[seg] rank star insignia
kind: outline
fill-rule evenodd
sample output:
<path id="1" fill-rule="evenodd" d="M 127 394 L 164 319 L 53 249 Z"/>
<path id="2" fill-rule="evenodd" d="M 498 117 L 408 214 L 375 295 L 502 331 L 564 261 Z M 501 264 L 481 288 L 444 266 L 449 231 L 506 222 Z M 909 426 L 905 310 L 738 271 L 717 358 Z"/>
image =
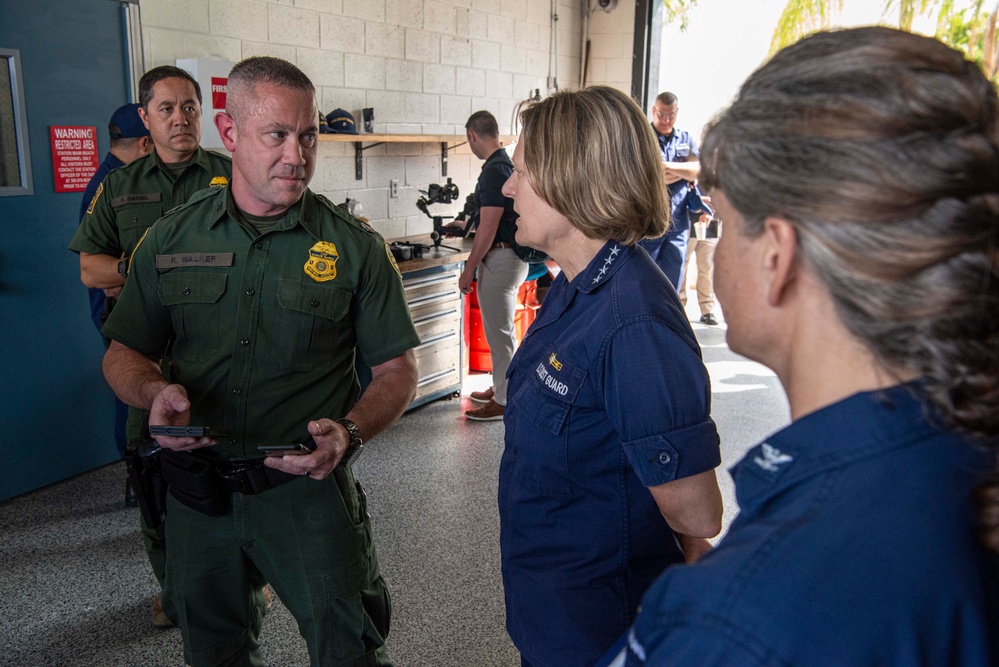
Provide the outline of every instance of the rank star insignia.
<path id="1" fill-rule="evenodd" d="M 307 275 L 317 282 L 323 282 L 335 279 L 337 274 L 336 267 L 336 261 L 340 258 L 334 243 L 319 241 L 309 251 L 309 258 L 304 266 L 304 270 Z"/>

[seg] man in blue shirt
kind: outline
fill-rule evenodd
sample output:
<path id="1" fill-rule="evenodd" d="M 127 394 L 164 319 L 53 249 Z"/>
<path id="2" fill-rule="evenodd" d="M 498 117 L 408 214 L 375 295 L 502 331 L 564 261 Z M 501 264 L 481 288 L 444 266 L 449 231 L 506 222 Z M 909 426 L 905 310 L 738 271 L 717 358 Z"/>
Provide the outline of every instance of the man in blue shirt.
<path id="1" fill-rule="evenodd" d="M 153 146 L 149 133 L 138 113 L 139 104 L 135 103 L 121 106 L 113 113 L 108 126 L 111 148 L 85 188 L 81 202 L 79 217 L 82 220 L 99 186 L 112 170 L 130 163 L 151 153 Z M 105 313 L 109 312 L 108 301 L 115 299 L 121 290 L 121 286 L 109 289 L 88 288 L 92 320 L 100 332 Z M 123 457 L 127 441 L 125 431 L 125 425 L 127 418 L 127 406 L 115 397 L 115 441 L 119 452 Z M 134 507 L 134 494 L 126 490 L 126 504 Z"/>
<path id="2" fill-rule="evenodd" d="M 671 227 L 662 237 L 647 239 L 640 242 L 676 289 L 680 290 L 680 280 L 682 276 L 690 230 L 690 222 L 687 199 L 700 172 L 699 151 L 697 143 L 688 132 L 675 128 L 679 105 L 677 96 L 669 91 L 658 94 L 653 106 L 652 123 L 660 148 L 671 209 Z"/>

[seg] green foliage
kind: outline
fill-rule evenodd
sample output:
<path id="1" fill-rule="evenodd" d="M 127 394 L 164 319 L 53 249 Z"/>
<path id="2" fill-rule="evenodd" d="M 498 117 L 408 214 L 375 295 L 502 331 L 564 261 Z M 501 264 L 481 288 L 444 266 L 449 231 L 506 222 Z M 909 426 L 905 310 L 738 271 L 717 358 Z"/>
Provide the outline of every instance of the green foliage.
<path id="1" fill-rule="evenodd" d="M 996 29 L 996 22 L 999 15 L 999 0 L 973 0 L 961 2 L 954 0 L 883 0 L 882 24 L 894 25 L 904 30 L 911 30 L 915 17 L 925 15 L 936 16 L 936 38 L 966 54 L 968 58 L 980 64 L 988 77 L 999 80 L 999 35 Z M 845 0 L 788 0 L 775 28 L 772 39 L 770 53 L 775 53 L 810 33 L 830 26 L 835 13 L 842 11 Z M 681 30 L 685 30 L 689 21 L 688 13 L 700 0 L 663 0 L 667 24 L 679 23 Z M 867 2 L 872 0 L 850 0 L 860 2 Z"/>
<path id="2" fill-rule="evenodd" d="M 665 9 L 665 20 L 666 24 L 670 24 L 679 23 L 680 31 L 685 31 L 689 22 L 689 11 L 697 4 L 698 0 L 663 0 Z"/>
<path id="3" fill-rule="evenodd" d="M 988 76 L 995 80 L 997 76 L 995 57 L 997 46 L 995 31 L 995 14 L 999 9 L 999 0 L 991 0 L 992 8 L 983 7 L 985 0 L 975 0 L 963 3 L 961 7 L 956 7 L 955 0 L 885 0 L 884 18 L 897 9 L 898 13 L 898 27 L 910 31 L 915 16 L 936 13 L 936 30 L 934 36 L 948 45 L 965 53 L 967 57 L 980 65 Z"/>
<path id="4" fill-rule="evenodd" d="M 830 25 L 833 11 L 841 11 L 845 0 L 789 0 L 780 17 L 772 38 L 770 52 L 772 54 L 797 41 L 805 35 Z"/>

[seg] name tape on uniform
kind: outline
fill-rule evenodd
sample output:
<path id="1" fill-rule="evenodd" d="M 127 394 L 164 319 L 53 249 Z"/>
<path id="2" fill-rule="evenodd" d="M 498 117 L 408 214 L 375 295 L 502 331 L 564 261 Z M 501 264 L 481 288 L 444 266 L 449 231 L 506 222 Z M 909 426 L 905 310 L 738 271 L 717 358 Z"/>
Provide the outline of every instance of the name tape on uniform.
<path id="1" fill-rule="evenodd" d="M 113 198 L 110 205 L 114 208 L 129 204 L 138 203 L 149 203 L 162 201 L 162 193 L 141 193 L 125 195 Z"/>
<path id="2" fill-rule="evenodd" d="M 234 263 L 234 253 L 179 253 L 181 254 L 157 255 L 155 259 L 155 268 L 160 269 L 171 268 L 185 266 L 232 266 Z"/>

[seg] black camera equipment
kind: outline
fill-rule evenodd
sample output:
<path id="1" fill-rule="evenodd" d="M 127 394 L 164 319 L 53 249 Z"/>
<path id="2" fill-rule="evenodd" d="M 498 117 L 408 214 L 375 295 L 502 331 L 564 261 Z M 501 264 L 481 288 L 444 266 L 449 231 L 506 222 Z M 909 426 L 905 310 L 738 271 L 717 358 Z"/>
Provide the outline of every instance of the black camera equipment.
<path id="1" fill-rule="evenodd" d="M 441 240 L 444 235 L 442 228 L 444 218 L 450 219 L 456 217 L 451 215 L 432 215 L 427 208 L 436 203 L 449 204 L 460 197 L 458 188 L 449 176 L 445 185 L 429 184 L 427 191 L 420 191 L 422 195 L 416 203 L 417 208 L 433 220 L 433 231 L 431 235 L 435 248 L 443 247 L 457 251 L 461 249 L 450 246 L 442 245 Z"/>

